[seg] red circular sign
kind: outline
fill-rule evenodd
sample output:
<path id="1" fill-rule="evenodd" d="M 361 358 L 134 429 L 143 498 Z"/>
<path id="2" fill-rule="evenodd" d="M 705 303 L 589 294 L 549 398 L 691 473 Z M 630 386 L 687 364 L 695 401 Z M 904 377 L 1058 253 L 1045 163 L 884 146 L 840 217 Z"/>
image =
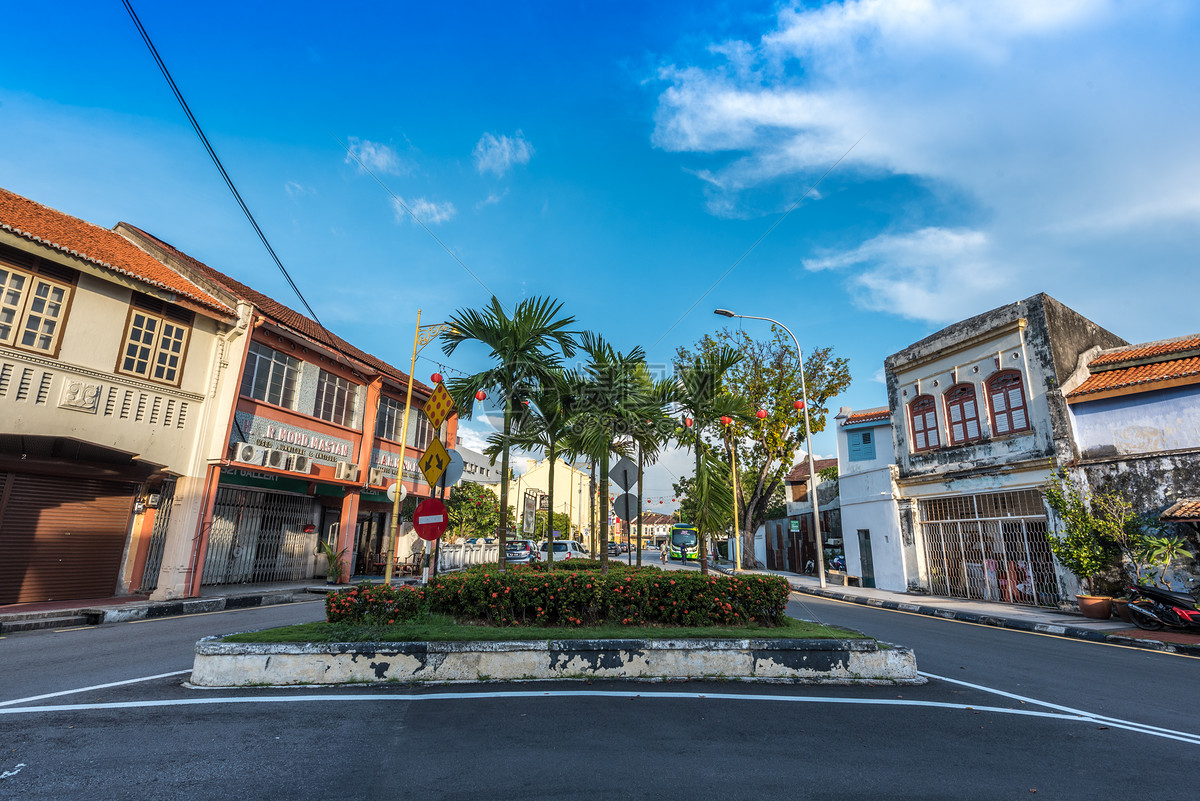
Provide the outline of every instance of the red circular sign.
<path id="1" fill-rule="evenodd" d="M 427 499 L 420 502 L 417 506 L 414 513 L 414 528 L 421 539 L 432 541 L 437 540 L 447 528 L 448 518 L 446 507 L 439 499 Z"/>

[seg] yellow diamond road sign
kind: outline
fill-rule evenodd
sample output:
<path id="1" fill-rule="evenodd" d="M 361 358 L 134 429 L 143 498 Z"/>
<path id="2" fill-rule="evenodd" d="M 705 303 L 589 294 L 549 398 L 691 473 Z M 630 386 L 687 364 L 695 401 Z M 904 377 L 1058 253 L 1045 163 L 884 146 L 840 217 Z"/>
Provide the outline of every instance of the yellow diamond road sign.
<path id="1" fill-rule="evenodd" d="M 442 383 L 438 383 L 431 396 L 425 405 L 423 410 L 426 416 L 430 421 L 434 428 L 438 428 L 454 410 L 454 402 Z"/>
<path id="2" fill-rule="evenodd" d="M 444 472 L 450 464 L 450 456 L 442 442 L 435 438 L 430 443 L 425 452 L 419 460 L 418 464 L 431 488 L 436 488 L 438 482 Z"/>

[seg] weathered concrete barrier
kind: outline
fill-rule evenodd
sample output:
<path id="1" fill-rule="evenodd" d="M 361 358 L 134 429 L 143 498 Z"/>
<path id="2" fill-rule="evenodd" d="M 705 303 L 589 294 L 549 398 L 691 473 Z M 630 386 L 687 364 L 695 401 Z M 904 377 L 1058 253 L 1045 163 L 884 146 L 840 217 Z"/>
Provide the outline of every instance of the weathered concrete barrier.
<path id="1" fill-rule="evenodd" d="M 911 649 L 877 644 L 875 640 L 779 639 L 710 640 L 555 640 L 551 641 L 275 644 L 225 643 L 213 636 L 197 642 L 191 685 L 214 687 L 257 685 L 314 685 L 371 682 L 469 682 L 575 678 L 784 680 L 806 683 L 922 683 Z"/>

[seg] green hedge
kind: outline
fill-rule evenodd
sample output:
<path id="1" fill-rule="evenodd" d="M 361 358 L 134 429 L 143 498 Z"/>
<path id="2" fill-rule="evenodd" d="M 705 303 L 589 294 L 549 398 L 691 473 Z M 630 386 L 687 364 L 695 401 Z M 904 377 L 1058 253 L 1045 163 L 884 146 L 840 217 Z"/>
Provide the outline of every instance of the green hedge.
<path id="1" fill-rule="evenodd" d="M 332 622 L 400 623 L 430 611 L 449 615 L 460 621 L 478 621 L 493 625 L 581 626 L 602 624 L 683 626 L 776 625 L 782 619 L 790 590 L 787 580 L 778 576 L 723 576 L 645 568 L 638 570 L 611 571 L 607 576 L 591 571 L 510 570 L 502 574 L 487 569 L 436 577 L 426 588 L 391 588 L 381 585 L 362 585 L 327 597 L 327 619 Z"/>

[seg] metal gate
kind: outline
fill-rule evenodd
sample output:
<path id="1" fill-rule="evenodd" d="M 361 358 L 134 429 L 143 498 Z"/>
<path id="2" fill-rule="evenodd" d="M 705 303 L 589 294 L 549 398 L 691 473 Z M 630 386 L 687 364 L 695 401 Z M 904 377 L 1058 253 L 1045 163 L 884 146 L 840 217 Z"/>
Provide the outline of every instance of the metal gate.
<path id="1" fill-rule="evenodd" d="M 956 597 L 1040 606 L 1054 606 L 1059 600 L 1054 564 L 1047 537 L 1047 524 L 1040 490 L 970 495 L 919 501 L 919 509 L 928 573 L 928 588 L 931 593 Z"/>
<path id="2" fill-rule="evenodd" d="M 316 534 L 303 532 L 313 519 L 313 499 L 303 496 L 268 493 L 222 486 L 217 492 L 202 578 L 202 585 L 297 580 L 310 577 Z"/>
<path id="3" fill-rule="evenodd" d="M 153 525 L 140 590 L 146 592 L 156 589 L 169 526 L 176 483 L 174 479 L 164 481 L 159 491 L 160 499 Z"/>

